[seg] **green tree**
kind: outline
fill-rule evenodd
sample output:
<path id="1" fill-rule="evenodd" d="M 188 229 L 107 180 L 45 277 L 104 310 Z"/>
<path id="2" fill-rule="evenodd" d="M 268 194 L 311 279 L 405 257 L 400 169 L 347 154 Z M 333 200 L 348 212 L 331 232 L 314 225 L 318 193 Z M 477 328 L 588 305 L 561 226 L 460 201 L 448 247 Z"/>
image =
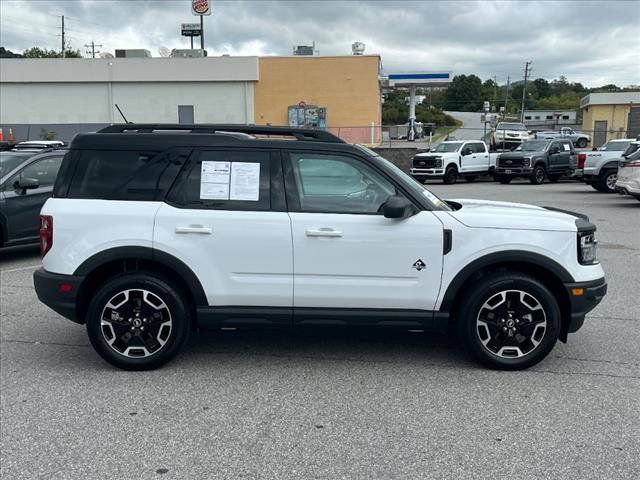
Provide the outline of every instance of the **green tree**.
<path id="1" fill-rule="evenodd" d="M 22 56 L 21 55 L 5 49 L 5 47 L 0 47 L 0 58 L 19 58 Z"/>
<path id="2" fill-rule="evenodd" d="M 459 75 L 455 76 L 447 90 L 446 96 L 445 107 L 447 110 L 460 111 L 476 111 L 482 108 L 482 82 L 478 76 L 473 75 Z"/>
<path id="3" fill-rule="evenodd" d="M 62 58 L 61 52 L 53 50 L 42 49 L 39 47 L 33 47 L 28 49 L 23 52 L 23 58 Z M 79 50 L 75 50 L 67 49 L 65 52 L 65 58 L 82 58 Z"/>

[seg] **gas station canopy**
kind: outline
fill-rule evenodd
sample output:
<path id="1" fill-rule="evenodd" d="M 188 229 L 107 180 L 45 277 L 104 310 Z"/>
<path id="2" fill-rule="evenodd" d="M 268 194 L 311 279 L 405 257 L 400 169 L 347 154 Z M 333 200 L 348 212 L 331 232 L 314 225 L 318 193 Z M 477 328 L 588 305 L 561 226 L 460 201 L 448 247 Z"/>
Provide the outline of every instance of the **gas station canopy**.
<path id="1" fill-rule="evenodd" d="M 418 73 L 396 73 L 388 75 L 388 86 L 392 88 L 397 87 L 403 87 L 407 88 L 412 86 L 421 87 L 443 87 L 448 85 L 451 81 L 453 76 L 452 72 L 420 72 Z"/>

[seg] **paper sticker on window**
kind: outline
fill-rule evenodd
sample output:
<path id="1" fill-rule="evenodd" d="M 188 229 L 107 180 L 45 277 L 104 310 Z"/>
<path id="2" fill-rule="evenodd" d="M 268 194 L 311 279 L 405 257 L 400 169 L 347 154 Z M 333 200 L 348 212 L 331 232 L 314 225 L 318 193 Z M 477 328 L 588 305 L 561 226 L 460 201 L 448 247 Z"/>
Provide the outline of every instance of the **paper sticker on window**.
<path id="1" fill-rule="evenodd" d="M 260 163 L 233 162 L 231 168 L 230 190 L 229 195 L 230 200 L 255 201 L 259 201 L 260 175 Z"/>
<path id="2" fill-rule="evenodd" d="M 201 167 L 200 192 L 200 199 L 221 200 L 229 200 L 229 189 L 231 162 L 203 161 Z"/>
<path id="3" fill-rule="evenodd" d="M 563 144 L 563 147 L 565 151 L 570 151 L 570 146 L 567 144 Z"/>

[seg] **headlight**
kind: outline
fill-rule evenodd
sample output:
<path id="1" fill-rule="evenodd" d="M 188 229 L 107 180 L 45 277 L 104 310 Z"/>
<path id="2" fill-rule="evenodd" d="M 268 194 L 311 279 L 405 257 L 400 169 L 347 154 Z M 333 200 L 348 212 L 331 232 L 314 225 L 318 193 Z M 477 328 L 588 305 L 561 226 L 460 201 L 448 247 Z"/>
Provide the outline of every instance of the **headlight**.
<path id="1" fill-rule="evenodd" d="M 578 259 L 580 264 L 588 265 L 597 263 L 597 243 L 594 230 L 589 232 L 578 232 Z"/>
<path id="2" fill-rule="evenodd" d="M 441 168 L 443 163 L 443 158 L 441 157 L 436 157 L 435 163 L 435 167 L 437 168 Z"/>
<path id="3" fill-rule="evenodd" d="M 529 167 L 531 164 L 531 158 L 524 158 L 523 161 L 523 166 L 525 167 Z"/>

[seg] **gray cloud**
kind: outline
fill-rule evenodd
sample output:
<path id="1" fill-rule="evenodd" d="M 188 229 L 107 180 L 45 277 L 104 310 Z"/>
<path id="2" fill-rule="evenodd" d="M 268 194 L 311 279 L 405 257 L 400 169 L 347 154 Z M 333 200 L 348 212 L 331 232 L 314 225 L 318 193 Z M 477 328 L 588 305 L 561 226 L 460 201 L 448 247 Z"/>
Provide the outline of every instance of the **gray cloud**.
<path id="1" fill-rule="evenodd" d="M 349 54 L 352 41 L 361 41 L 367 44 L 367 53 L 381 53 L 384 71 L 452 70 L 456 73 L 475 73 L 485 79 L 495 75 L 504 83 L 508 74 L 513 79 L 521 79 L 524 61 L 533 60 L 533 77 L 556 78 L 562 75 L 589 86 L 613 83 L 624 85 L 640 83 L 640 3 L 635 1 L 611 2 L 517 2 L 307 1 L 214 1 L 213 15 L 205 19 L 206 46 L 210 54 L 255 55 L 288 55 L 294 44 L 307 44 L 314 40 L 321 54 Z M 20 51 L 35 45 L 59 49 L 59 15 L 65 14 L 70 46 L 84 50 L 84 44 L 94 40 L 103 46 L 102 51 L 112 51 L 116 48 L 148 48 L 155 56 L 162 45 L 171 48 L 188 47 L 188 39 L 179 35 L 179 23 L 198 21 L 190 14 L 190 1 L 33 1 L 3 0 L 0 4 L 0 43 L 11 50 Z"/>

